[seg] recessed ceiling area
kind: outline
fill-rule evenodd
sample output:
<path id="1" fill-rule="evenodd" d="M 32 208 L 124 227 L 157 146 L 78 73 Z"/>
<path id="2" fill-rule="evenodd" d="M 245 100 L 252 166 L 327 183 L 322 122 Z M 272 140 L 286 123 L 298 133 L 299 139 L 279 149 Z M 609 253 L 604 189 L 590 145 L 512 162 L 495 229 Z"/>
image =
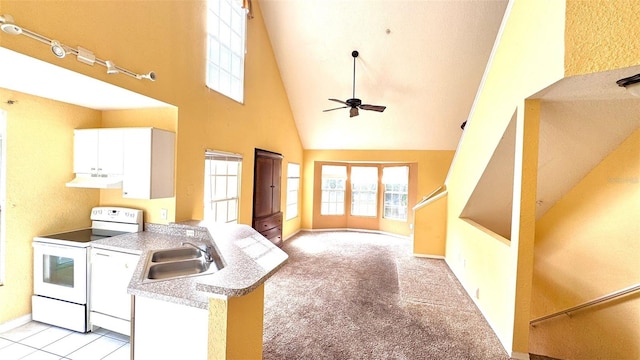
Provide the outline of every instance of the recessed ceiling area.
<path id="1" fill-rule="evenodd" d="M 640 98 L 634 96 L 616 84 L 616 80 L 640 73 L 640 65 L 628 68 L 565 78 L 534 95 L 529 99 L 541 99 L 541 105 L 539 134 L 536 206 L 536 219 L 540 218 L 586 176 L 591 171 L 640 127 Z M 512 217 L 513 185 L 513 174 L 515 151 L 515 119 L 514 115 L 460 217 L 468 218 L 509 240 Z"/>
<path id="2" fill-rule="evenodd" d="M 455 150 L 462 132 L 459 125 L 467 119 L 497 35 L 508 1 L 496 0 L 435 1 L 431 0 L 396 1 L 386 0 L 329 0 L 320 2 L 309 0 L 261 0 L 259 4 L 304 149 Z M 363 103 L 388 106 L 384 112 L 360 111 L 360 115 L 350 118 L 348 109 L 326 112 L 322 110 L 340 106 L 328 98 L 336 98 L 344 101 L 352 97 L 353 59 L 352 50 L 360 51 L 356 63 L 355 94 Z"/>
<path id="3" fill-rule="evenodd" d="M 144 108 L 171 107 L 171 105 L 90 77 L 16 52 L 5 48 L 0 47 L 0 88 L 16 91 L 97 110 L 137 109 Z"/>
<path id="4" fill-rule="evenodd" d="M 636 130 L 640 127 L 640 98 L 635 97 L 616 84 L 616 80 L 640 73 L 640 66 L 566 78 L 531 97 L 541 99 L 541 112 L 538 166 L 538 181 L 536 218 L 539 218 Z"/>

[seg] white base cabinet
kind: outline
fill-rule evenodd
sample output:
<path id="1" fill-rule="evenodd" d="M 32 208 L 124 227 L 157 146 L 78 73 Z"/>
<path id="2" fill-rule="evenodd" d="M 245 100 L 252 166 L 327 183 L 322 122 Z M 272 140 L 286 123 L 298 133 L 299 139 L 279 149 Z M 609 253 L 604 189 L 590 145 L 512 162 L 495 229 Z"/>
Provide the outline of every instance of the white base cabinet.
<path id="1" fill-rule="evenodd" d="M 90 300 L 89 304 L 90 310 L 89 316 L 91 327 L 100 327 L 127 335 L 131 334 L 131 310 L 132 296 L 127 293 L 127 288 L 139 260 L 139 255 L 132 254 L 96 248 L 91 248 L 91 279 Z"/>
<path id="2" fill-rule="evenodd" d="M 157 300 L 139 296 L 135 296 L 135 307 L 134 332 L 132 339 L 134 359 L 173 359 L 206 360 L 208 355 L 208 310 Z"/>

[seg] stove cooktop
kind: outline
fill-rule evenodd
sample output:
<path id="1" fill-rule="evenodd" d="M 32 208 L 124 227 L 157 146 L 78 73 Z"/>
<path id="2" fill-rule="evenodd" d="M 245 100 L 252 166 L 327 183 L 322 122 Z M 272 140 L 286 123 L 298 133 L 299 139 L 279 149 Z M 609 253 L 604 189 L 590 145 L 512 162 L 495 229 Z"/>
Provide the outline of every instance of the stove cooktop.
<path id="1" fill-rule="evenodd" d="M 98 240 L 127 233 L 125 232 L 113 231 L 97 229 L 87 228 L 78 230 L 53 234 L 34 237 L 34 241 L 68 245 L 80 247 L 87 247 L 91 241 Z"/>

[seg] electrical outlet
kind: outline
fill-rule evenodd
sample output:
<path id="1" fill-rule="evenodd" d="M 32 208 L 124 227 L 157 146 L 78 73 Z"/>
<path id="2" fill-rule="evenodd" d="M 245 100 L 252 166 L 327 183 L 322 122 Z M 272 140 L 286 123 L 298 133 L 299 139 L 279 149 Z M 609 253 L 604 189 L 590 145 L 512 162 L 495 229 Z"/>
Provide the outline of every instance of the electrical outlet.
<path id="1" fill-rule="evenodd" d="M 195 230 L 186 230 L 186 236 L 191 237 L 195 237 Z"/>
<path id="2" fill-rule="evenodd" d="M 167 220 L 168 216 L 168 210 L 166 209 L 161 209 L 161 217 L 163 220 Z"/>

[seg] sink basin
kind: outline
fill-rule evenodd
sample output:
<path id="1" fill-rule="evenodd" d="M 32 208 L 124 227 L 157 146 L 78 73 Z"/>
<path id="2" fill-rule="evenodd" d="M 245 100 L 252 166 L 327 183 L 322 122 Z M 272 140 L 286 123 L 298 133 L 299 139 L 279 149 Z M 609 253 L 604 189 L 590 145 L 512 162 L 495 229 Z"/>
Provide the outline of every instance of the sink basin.
<path id="1" fill-rule="evenodd" d="M 168 262 L 175 261 L 195 259 L 202 257 L 202 253 L 196 249 L 191 247 L 182 247 L 180 248 L 166 249 L 154 251 L 151 257 L 151 262 L 156 263 Z"/>
<path id="2" fill-rule="evenodd" d="M 211 247 L 213 261 L 207 261 L 202 252 L 197 249 L 192 247 L 183 246 L 169 249 L 161 249 L 152 251 L 147 258 L 142 280 L 144 283 L 174 279 L 194 276 L 211 274 L 223 268 L 224 264 L 220 256 L 214 247 Z"/>
<path id="3" fill-rule="evenodd" d="M 210 267 L 210 263 L 208 263 L 199 259 L 194 260 L 174 261 L 155 264 L 149 266 L 147 274 L 147 279 L 156 280 L 174 278 L 190 275 L 200 274 L 206 272 Z"/>

